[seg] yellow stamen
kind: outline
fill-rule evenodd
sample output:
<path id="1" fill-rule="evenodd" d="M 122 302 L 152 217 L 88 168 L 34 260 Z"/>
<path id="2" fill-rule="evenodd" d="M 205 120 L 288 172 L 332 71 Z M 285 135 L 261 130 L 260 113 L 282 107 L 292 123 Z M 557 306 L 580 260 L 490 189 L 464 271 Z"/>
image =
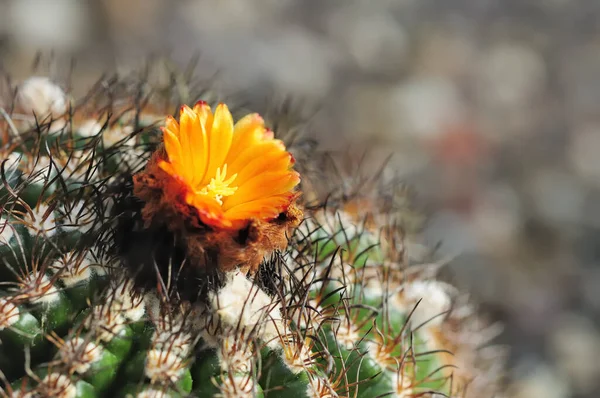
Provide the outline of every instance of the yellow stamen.
<path id="1" fill-rule="evenodd" d="M 238 188 L 237 186 L 231 188 L 230 186 L 237 177 L 237 173 L 230 177 L 229 179 L 225 180 L 227 173 L 227 164 L 223 165 L 223 170 L 219 167 L 217 169 L 215 177 L 212 178 L 208 185 L 204 187 L 199 191 L 197 191 L 197 194 L 206 195 L 216 200 L 219 204 L 223 205 L 222 198 L 225 197 L 230 196 L 234 194 Z"/>

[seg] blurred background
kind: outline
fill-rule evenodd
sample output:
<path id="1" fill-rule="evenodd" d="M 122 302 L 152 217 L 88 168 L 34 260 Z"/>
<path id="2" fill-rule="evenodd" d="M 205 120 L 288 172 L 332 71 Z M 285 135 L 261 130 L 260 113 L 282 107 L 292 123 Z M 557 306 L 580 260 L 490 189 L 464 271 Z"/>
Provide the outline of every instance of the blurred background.
<path id="1" fill-rule="evenodd" d="M 395 153 L 390 166 L 417 189 L 419 203 L 432 211 L 424 233 L 428 244 L 442 242 L 441 253 L 456 257 L 450 262 L 451 277 L 507 325 L 501 340 L 513 348 L 510 366 L 515 398 L 600 397 L 600 266 L 600 19 L 600 0 L 317 0 L 1 0 L 0 5 L 0 63 L 17 80 L 28 76 L 37 50 L 67 61 L 48 72 L 59 81 L 71 73 L 67 56 L 74 56 L 78 63 L 69 85 L 84 92 L 104 72 L 125 71 L 138 65 L 149 54 L 166 54 L 177 64 L 185 65 L 196 53 L 200 55 L 199 74 L 206 78 L 218 73 L 220 90 L 244 93 L 257 103 L 270 92 L 280 92 L 318 109 L 307 128 L 317 134 L 323 146 L 335 147 L 341 137 L 351 141 L 377 143 Z"/>

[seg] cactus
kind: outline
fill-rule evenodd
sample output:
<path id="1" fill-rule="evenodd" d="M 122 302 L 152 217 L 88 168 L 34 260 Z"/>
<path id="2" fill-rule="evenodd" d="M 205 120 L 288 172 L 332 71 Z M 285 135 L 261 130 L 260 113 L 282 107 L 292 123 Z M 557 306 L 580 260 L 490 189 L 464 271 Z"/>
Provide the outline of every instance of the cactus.
<path id="1" fill-rule="evenodd" d="M 409 223 L 397 184 L 384 184 L 378 176 L 352 184 L 320 166 L 328 156 L 312 150 L 305 152 L 281 131 L 270 131 L 261 116 L 232 107 L 234 115 L 208 91 L 198 90 L 194 98 L 190 83 L 182 95 L 180 74 L 174 90 L 152 91 L 144 79 L 122 78 L 104 81 L 80 101 L 75 101 L 48 79 L 34 77 L 18 87 L 14 100 L 3 105 L 0 126 L 1 151 L 0 294 L 0 395 L 12 397 L 272 397 L 490 397 L 500 395 L 505 349 L 490 343 L 497 329 L 483 319 L 465 294 L 438 279 L 439 265 L 416 253 L 404 227 Z"/>

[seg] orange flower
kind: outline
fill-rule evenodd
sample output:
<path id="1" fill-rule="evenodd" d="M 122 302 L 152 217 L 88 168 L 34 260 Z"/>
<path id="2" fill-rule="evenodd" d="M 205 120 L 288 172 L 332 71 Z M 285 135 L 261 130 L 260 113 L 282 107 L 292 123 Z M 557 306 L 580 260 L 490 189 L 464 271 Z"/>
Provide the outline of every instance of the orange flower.
<path id="1" fill-rule="evenodd" d="M 294 163 L 294 159 L 281 140 L 274 139 L 272 132 L 266 129 L 263 119 L 257 114 L 249 114 L 234 124 L 231 113 L 225 104 L 219 104 L 213 114 L 206 102 L 198 102 L 193 109 L 184 105 L 180 111 L 180 122 L 169 116 L 166 126 L 162 128 L 165 148 L 169 159 L 159 161 L 159 167 L 185 187 L 185 202 L 197 209 L 202 222 L 217 228 L 239 229 L 244 227 L 250 219 L 273 219 L 286 210 L 295 196 L 293 190 L 300 180 L 299 174 L 291 169 Z"/>

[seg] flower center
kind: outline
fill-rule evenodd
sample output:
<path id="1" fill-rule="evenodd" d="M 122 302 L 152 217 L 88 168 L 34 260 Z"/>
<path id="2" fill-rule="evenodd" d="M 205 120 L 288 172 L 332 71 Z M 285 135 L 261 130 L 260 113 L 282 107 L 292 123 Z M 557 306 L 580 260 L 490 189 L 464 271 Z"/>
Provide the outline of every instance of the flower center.
<path id="1" fill-rule="evenodd" d="M 206 195 L 215 199 L 219 204 L 223 204 L 222 200 L 224 196 L 225 197 L 233 195 L 236 191 L 238 187 L 230 187 L 230 186 L 236 178 L 238 174 L 235 174 L 226 180 L 227 172 L 227 164 L 224 164 L 223 169 L 217 168 L 215 177 L 212 178 L 208 185 L 204 186 L 200 191 L 196 192 L 201 195 Z"/>

